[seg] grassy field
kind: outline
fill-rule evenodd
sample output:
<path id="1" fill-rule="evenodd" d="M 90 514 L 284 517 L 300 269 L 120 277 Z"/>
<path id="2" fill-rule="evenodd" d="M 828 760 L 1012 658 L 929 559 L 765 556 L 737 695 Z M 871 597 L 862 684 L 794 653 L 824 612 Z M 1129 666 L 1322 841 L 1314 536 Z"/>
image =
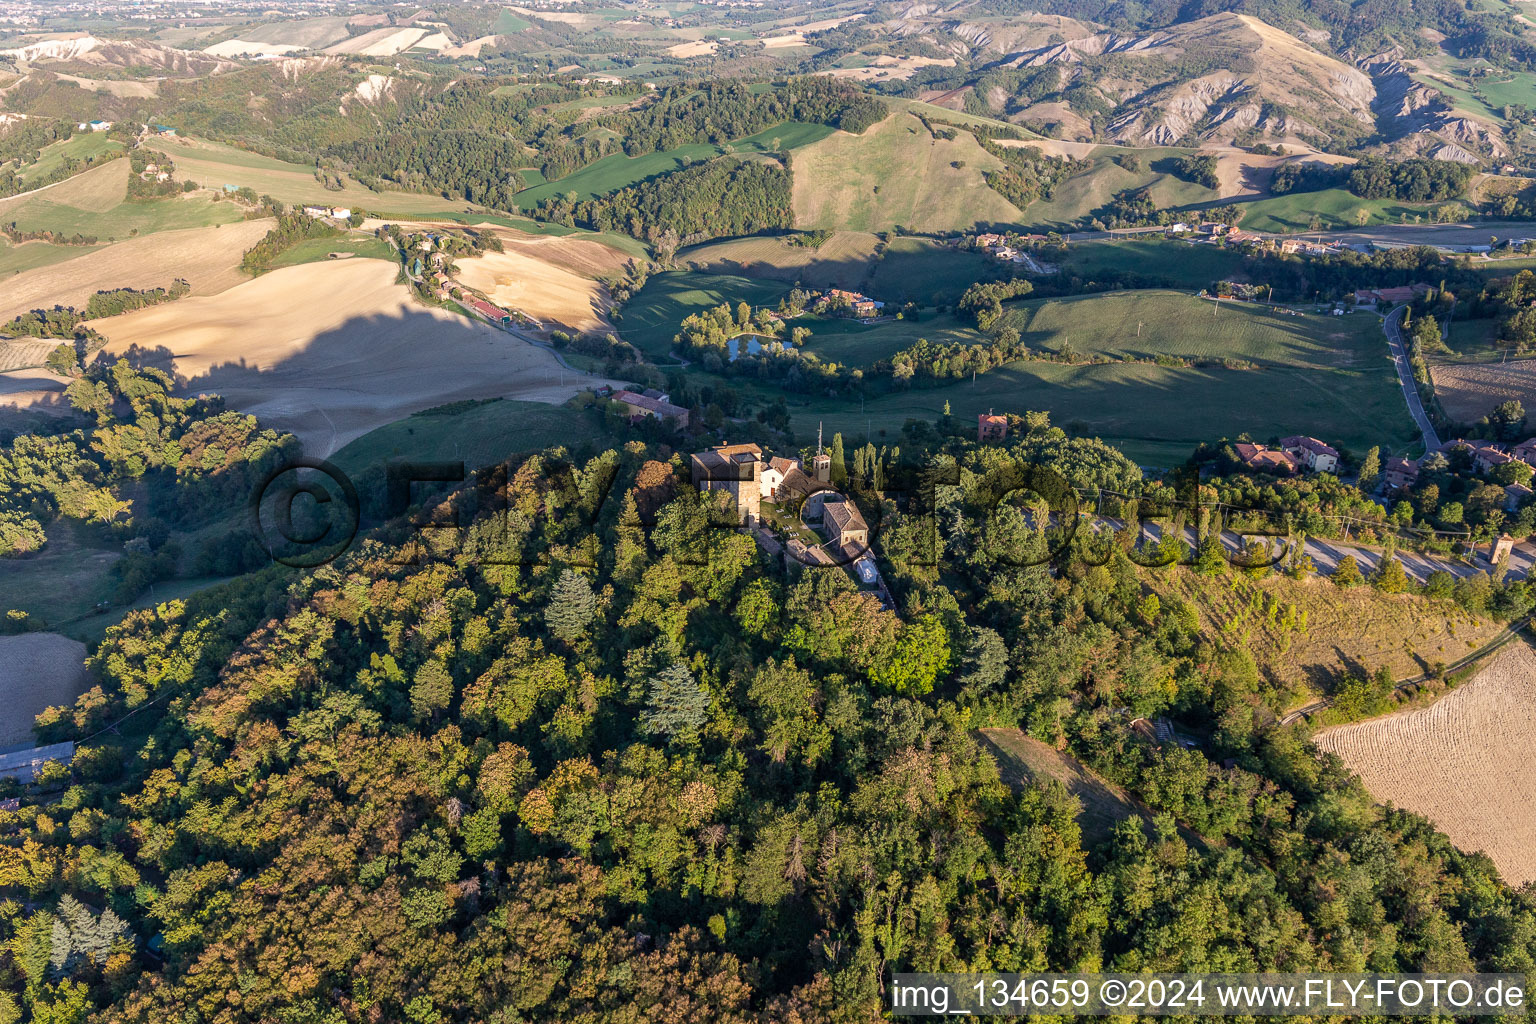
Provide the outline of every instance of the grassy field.
<path id="1" fill-rule="evenodd" d="M 344 206 L 391 215 L 424 215 L 465 209 L 464 201 L 445 199 L 438 195 L 394 191 L 376 192 L 350 181 L 341 191 L 330 191 L 314 177 L 314 168 L 267 157 L 220 144 L 196 139 L 159 137 L 151 147 L 168 155 L 175 162 L 177 180 L 191 180 L 205 187 L 218 189 L 227 184 L 248 187 L 288 204 L 319 203 L 331 206 Z"/>
<path id="2" fill-rule="evenodd" d="M 835 362 L 857 367 L 867 367 L 924 337 L 933 344 L 949 343 L 976 344 L 985 338 L 972 327 L 947 314 L 930 314 L 915 320 L 901 320 L 869 325 L 846 319 L 806 317 L 792 322 L 813 332 L 807 349 L 825 362 Z"/>
<path id="3" fill-rule="evenodd" d="M 1480 319 L 1454 320 L 1450 323 L 1446 344 L 1452 351 L 1451 355 L 1438 353 L 1430 357 L 1431 363 L 1473 363 L 1498 361 L 1505 356 L 1505 352 L 1495 344 L 1501 324 L 1497 318 L 1484 318 Z"/>
<path id="4" fill-rule="evenodd" d="M 669 150 L 631 158 L 621 153 L 606 157 L 566 177 L 519 192 L 515 198 L 520 208 L 531 208 L 546 199 L 575 193 L 579 200 L 592 199 L 728 152 L 743 153 L 782 152 L 812 143 L 831 134 L 833 130 L 825 125 L 785 122 L 755 135 L 735 140 L 722 147 L 706 143 L 686 145 Z"/>
<path id="5" fill-rule="evenodd" d="M 1115 163 L 1113 157 L 1125 150 L 1106 147 L 1094 150 L 1086 160 L 1088 165 L 1057 184 L 1050 200 L 1031 203 L 1021 221 L 1036 230 L 1070 230 L 1101 211 L 1119 192 L 1130 189 L 1150 188 L 1152 198 L 1159 209 L 1177 209 L 1218 203 L 1218 192 L 1174 177 L 1169 166 L 1175 158 L 1195 152 L 1188 149 L 1157 149 L 1137 150 L 1145 165 L 1141 172 L 1132 172 Z"/>
<path id="6" fill-rule="evenodd" d="M 1367 213 L 1366 225 L 1430 222 L 1433 211 L 1443 204 L 1408 204 L 1390 200 L 1368 200 L 1356 196 L 1344 189 L 1329 189 L 1315 192 L 1296 193 L 1259 200 L 1246 204 L 1244 216 L 1240 224 L 1243 229 L 1264 232 L 1303 232 L 1310 229 L 1314 215 L 1319 218 L 1323 229 L 1346 229 L 1360 226 L 1358 211 L 1363 210 Z M 1474 211 L 1458 199 L 1449 203 L 1461 209 L 1460 215 L 1471 215 Z"/>
<path id="7" fill-rule="evenodd" d="M 35 180 L 54 171 L 68 158 L 73 158 L 81 161 L 98 158 L 109 152 L 123 150 L 122 144 L 111 139 L 103 132 L 85 132 L 41 149 L 38 160 L 20 169 L 20 176 L 26 180 Z"/>
<path id="8" fill-rule="evenodd" d="M 1007 273 L 997 261 L 979 253 L 958 250 L 926 238 L 914 237 L 899 237 L 891 240 L 869 281 L 867 292 L 881 301 L 901 303 L 915 302 L 921 306 L 947 305 L 957 301 L 967 288 L 975 282 L 1003 278 Z"/>
<path id="9" fill-rule="evenodd" d="M 1195 245 L 1187 242 L 1149 239 L 1128 239 L 1114 242 L 1101 241 L 1075 242 L 1070 245 L 1062 265 L 1063 271 L 1090 279 L 1106 273 L 1131 273 L 1166 279 L 1169 286 L 1196 290 L 1207 287 L 1217 280 L 1229 279 L 1241 272 L 1242 254 L 1211 245 Z"/>
<path id="10" fill-rule="evenodd" d="M 1214 587 L 1185 568 L 1141 571 L 1142 580 L 1166 604 L 1173 599 L 1190 602 L 1198 611 L 1203 634 L 1214 644 L 1248 650 L 1271 685 L 1291 691 L 1294 706 L 1329 692 L 1339 675 L 1386 666 L 1398 680 L 1428 672 L 1435 662 L 1451 663 L 1489 642 L 1501 631 L 1491 619 L 1476 617 L 1453 605 L 1424 598 L 1384 595 L 1370 588 L 1342 589 L 1319 577 L 1297 581 L 1275 574 L 1258 581 L 1233 576 L 1226 586 Z M 1284 633 L 1268 615 L 1269 605 L 1289 605 L 1306 614 L 1307 629 Z"/>
<path id="11" fill-rule="evenodd" d="M 387 242 L 369 235 L 350 235 L 345 237 L 321 238 L 304 240 L 281 254 L 272 263 L 269 270 L 328 260 L 331 252 L 351 252 L 354 258 L 368 258 L 396 262 L 395 252 Z"/>
<path id="12" fill-rule="evenodd" d="M 49 266 L 81 256 L 94 250 L 98 246 L 71 246 L 57 245 L 36 241 L 16 245 L 0 239 L 0 276 L 11 275 L 36 268 Z"/>
<path id="13" fill-rule="evenodd" d="M 951 140 L 935 139 L 914 115 L 897 112 L 859 135 L 838 132 L 797 152 L 793 161 L 795 225 L 802 227 L 873 231 L 891 230 L 899 225 L 917 232 L 947 232 L 997 224 L 1010 225 L 1020 222 L 1020 211 L 984 183 L 983 172 L 998 167 L 1000 162 L 981 148 L 972 135 L 962 132 Z"/>
<path id="14" fill-rule="evenodd" d="M 783 282 L 755 280 L 738 276 L 692 272 L 670 272 L 651 276 L 644 289 L 625 306 L 619 326 L 623 337 L 641 349 L 649 358 L 665 360 L 681 321 L 692 313 L 724 303 L 736 304 L 743 301 L 753 306 L 776 305 L 789 289 Z"/>
<path id="15" fill-rule="evenodd" d="M 1195 360 L 1243 359 L 1265 366 L 1327 370 L 1363 370 L 1383 361 L 1386 350 L 1378 317 L 1368 313 L 1352 313 L 1342 317 L 1275 314 L 1259 304 L 1202 300 L 1178 291 L 1140 290 L 1021 302 L 1009 306 L 1008 320 L 1032 347 L 1058 354 L 1067 344 L 1083 355 L 1146 358 L 1166 356 Z"/>
<path id="16" fill-rule="evenodd" d="M 561 406 L 513 400 L 493 400 L 482 402 L 465 402 L 422 412 L 376 429 L 349 443 L 331 458 L 342 470 L 354 476 L 395 459 L 410 459 L 430 461 L 463 460 L 471 470 L 501 462 L 519 455 L 558 445 L 574 448 L 587 443 L 597 448 L 619 445 L 625 439 L 606 435 L 596 417 L 572 405 Z"/>
<path id="17" fill-rule="evenodd" d="M 790 405 L 792 425 L 799 439 L 813 438 L 819 421 L 851 438 L 893 439 L 908 418 L 936 421 L 949 401 L 953 415 L 963 423 L 990 409 L 1000 412 L 1049 411 L 1053 423 L 1076 433 L 1104 437 L 1143 465 L 1170 466 L 1181 462 L 1203 441 L 1246 433 L 1261 440 L 1302 432 L 1361 451 L 1374 444 L 1405 448 L 1417 437 L 1385 356 L 1378 370 L 1322 371 L 1295 368 L 1248 371 L 1172 368 L 1148 364 L 1072 365 L 1048 362 L 1016 362 L 977 377 L 936 386 L 870 396 L 862 407 L 857 399 L 793 396 Z"/>
<path id="18" fill-rule="evenodd" d="M 143 202 L 126 202 L 127 160 L 115 160 L 87 171 L 37 193 L 0 200 L 0 219 L 25 231 L 49 230 L 69 235 L 93 235 L 104 240 L 116 240 L 161 231 L 226 223 L 243 219 L 243 211 L 231 202 L 216 202 L 205 195 L 183 195 Z"/>
<path id="19" fill-rule="evenodd" d="M 977 735 L 996 760 L 1000 778 L 1013 787 L 1019 788 L 1055 781 L 1061 783 L 1078 801 L 1082 809 L 1077 818 L 1086 844 L 1093 845 L 1107 840 L 1121 821 L 1143 815 L 1136 803 L 1121 790 L 1102 779 L 1073 757 L 1027 735 L 1017 728 L 990 728 L 978 730 Z"/>

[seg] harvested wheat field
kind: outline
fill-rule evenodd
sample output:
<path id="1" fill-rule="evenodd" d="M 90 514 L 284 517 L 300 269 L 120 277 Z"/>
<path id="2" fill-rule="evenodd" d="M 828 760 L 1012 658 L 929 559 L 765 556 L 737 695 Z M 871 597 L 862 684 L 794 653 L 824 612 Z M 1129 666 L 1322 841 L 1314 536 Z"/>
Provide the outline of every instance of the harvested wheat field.
<path id="1" fill-rule="evenodd" d="M 107 353 L 173 371 L 183 393 L 221 393 L 232 407 L 258 416 L 265 426 L 296 433 L 310 454 L 329 454 L 365 432 L 415 412 L 460 399 L 503 397 L 557 404 L 600 381 L 562 369 L 551 352 L 459 315 L 413 304 L 408 291 L 395 283 L 396 267 L 375 259 L 319 263 L 277 270 L 213 297 L 192 297 L 93 323 L 109 338 Z"/>
<path id="2" fill-rule="evenodd" d="M 0 296 L 0 321 L 34 308 L 51 308 L 57 304 L 82 308 L 95 291 L 125 287 L 144 288 L 169 286 L 176 278 L 187 279 L 195 294 L 215 294 L 250 279 L 239 267 L 242 255 L 272 227 L 273 221 L 269 218 L 205 227 L 167 231 L 119 242 L 64 262 L 31 270 L 7 279 L 5 291 Z"/>
<path id="3" fill-rule="evenodd" d="M 1505 363 L 1482 363 L 1433 365 L 1430 370 L 1436 394 L 1449 417 L 1460 422 L 1476 422 L 1506 400 L 1517 399 L 1527 408 L 1536 407 L 1536 359 L 1520 359 Z"/>
<path id="4" fill-rule="evenodd" d="M 1429 707 L 1324 730 L 1313 739 L 1320 749 L 1335 754 L 1356 774 L 1375 799 L 1426 816 L 1462 850 L 1486 852 L 1511 886 L 1536 880 L 1536 653 L 1523 641 L 1506 646 L 1474 678 Z"/>
<path id="5" fill-rule="evenodd" d="M 29 743 L 33 738 L 32 725 L 37 715 L 52 706 L 69 705 L 88 688 L 89 679 L 83 664 L 86 653 L 84 644 L 56 633 L 28 633 L 15 636 L 0 636 L 0 700 L 7 711 L 0 719 L 0 748 Z"/>
<path id="6" fill-rule="evenodd" d="M 607 325 L 604 315 L 608 302 L 608 294 L 597 282 L 531 254 L 546 247 L 531 243 L 511 243 L 503 253 L 488 252 L 478 257 L 457 261 L 459 281 L 471 288 L 482 292 L 498 305 L 521 311 L 542 321 L 581 331 L 602 329 Z M 593 243 L 567 242 L 567 246 L 585 244 L 600 249 L 607 248 Z"/>
<path id="7" fill-rule="evenodd" d="M 8 221 L 14 218 L 19 208 L 29 203 L 32 198 L 46 198 L 49 202 L 91 212 L 106 212 L 125 202 L 130 161 L 119 158 L 91 168 L 62 181 L 0 200 L 0 219 Z"/>
<path id="8" fill-rule="evenodd" d="M 64 400 L 63 392 L 69 382 L 44 370 L 35 368 L 18 370 L 0 371 L 0 414 L 21 412 L 57 414 L 62 415 L 71 411 Z"/>

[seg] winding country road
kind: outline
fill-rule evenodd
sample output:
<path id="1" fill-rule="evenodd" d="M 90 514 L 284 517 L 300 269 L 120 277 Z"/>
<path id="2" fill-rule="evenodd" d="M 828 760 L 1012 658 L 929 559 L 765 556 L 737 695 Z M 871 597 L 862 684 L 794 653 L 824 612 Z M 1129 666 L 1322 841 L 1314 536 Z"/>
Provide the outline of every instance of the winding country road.
<path id="1" fill-rule="evenodd" d="M 1409 410 L 1422 436 L 1425 454 L 1440 449 L 1441 441 L 1423 406 L 1414 381 L 1411 365 L 1402 334 L 1401 319 L 1407 307 L 1405 303 L 1394 308 L 1384 317 L 1384 329 L 1402 390 Z"/>

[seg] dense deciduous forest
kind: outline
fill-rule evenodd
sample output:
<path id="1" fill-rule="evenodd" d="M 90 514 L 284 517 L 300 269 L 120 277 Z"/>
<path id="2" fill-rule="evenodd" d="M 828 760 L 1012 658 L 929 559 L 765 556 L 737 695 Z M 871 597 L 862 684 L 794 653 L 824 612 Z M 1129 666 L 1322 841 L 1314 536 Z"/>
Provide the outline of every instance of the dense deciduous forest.
<path id="1" fill-rule="evenodd" d="M 993 503 L 1026 464 L 1059 468 L 1073 484 L 1132 487 L 1141 473 L 1112 448 L 1066 437 L 1039 416 L 1011 445 L 962 449 L 938 505 L 890 506 L 868 488 L 923 469 L 860 451 L 834 475 L 878 525 L 898 609 L 886 610 L 838 569 L 777 570 L 710 500 L 687 487 L 683 460 L 635 444 L 562 470 L 557 452 L 506 470 L 512 507 L 470 527 L 455 550 L 392 527 L 335 565 L 304 576 L 269 570 L 200 597 L 129 615 L 90 660 L 100 685 L 44 721 L 42 738 L 84 737 L 136 710 L 130 726 L 83 746 L 54 800 L 4 812 L 3 1007 L 45 1019 L 235 1019 L 457 1021 L 670 1019 L 792 1022 L 875 1019 L 891 970 L 1524 970 L 1536 968 L 1536 907 L 1498 881 L 1487 859 L 1458 851 L 1418 817 L 1377 807 L 1350 777 L 1273 717 L 1288 697 L 1261 676 L 1245 649 L 1205 639 L 1192 606 L 1144 600 L 1145 572 L 1189 572 L 1213 590 L 1235 585 L 1225 564 L 1147 571 L 1094 539 L 1061 571 L 1023 566 L 1047 541 L 1015 505 Z M 1019 727 L 1137 793 L 1150 810 L 1084 831 L 1074 801 L 1055 783 L 1011 789 L 975 730 Z M 1209 732 L 1204 750 L 1144 741 L 1128 721 L 1171 712 Z M 946 523 L 943 577 L 931 562 L 930 513 Z"/>
<path id="2" fill-rule="evenodd" d="M 218 397 L 186 399 L 171 397 L 172 380 L 157 369 L 135 369 L 126 362 L 98 363 L 65 389 L 71 408 L 90 424 L 54 433 L 31 433 L 14 437 L 0 452 L 0 556 L 35 551 L 45 543 L 47 530 L 58 516 L 81 522 L 126 540 L 144 535 L 156 550 L 167 542 L 172 526 L 189 528 L 242 507 L 255 480 L 282 456 L 295 453 L 294 438 L 259 428 L 254 417 L 226 410 Z M 143 584 L 127 576 L 135 567 L 131 557 L 118 573 L 129 601 Z"/>

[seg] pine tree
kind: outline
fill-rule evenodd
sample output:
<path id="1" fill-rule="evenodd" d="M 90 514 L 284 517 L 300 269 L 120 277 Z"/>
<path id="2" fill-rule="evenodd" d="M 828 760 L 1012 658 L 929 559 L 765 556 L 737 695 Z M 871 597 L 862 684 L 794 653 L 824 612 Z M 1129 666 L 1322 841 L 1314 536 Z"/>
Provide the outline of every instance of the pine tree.
<path id="1" fill-rule="evenodd" d="M 1357 560 L 1352 556 L 1344 556 L 1339 562 L 1332 577 L 1334 584 L 1342 588 L 1346 588 L 1358 586 L 1364 582 L 1364 578 L 1359 568 Z"/>
<path id="2" fill-rule="evenodd" d="M 648 551 L 646 535 L 640 516 L 634 490 L 625 494 L 619 519 L 615 549 L 613 576 L 615 582 L 621 584 L 632 584 L 640 579 L 648 559 Z"/>
<path id="3" fill-rule="evenodd" d="M 645 708 L 640 719 L 643 732 L 664 737 L 672 742 L 687 743 L 693 739 L 706 720 L 710 701 L 708 693 L 684 664 L 672 664 L 651 678 Z"/>
<path id="4" fill-rule="evenodd" d="M 846 486 L 847 478 L 843 440 L 840 433 L 835 433 L 833 438 L 830 464 L 831 482 L 836 487 Z"/>
<path id="5" fill-rule="evenodd" d="M 597 600 L 587 580 L 570 568 L 564 568 L 553 589 L 549 603 L 545 610 L 545 621 L 552 634 L 568 643 L 574 643 L 586 636 L 597 609 Z"/>
<path id="6" fill-rule="evenodd" d="M 1384 557 L 1372 581 L 1374 588 L 1385 594 L 1402 594 L 1410 587 L 1410 581 L 1401 562 L 1395 557 Z"/>

